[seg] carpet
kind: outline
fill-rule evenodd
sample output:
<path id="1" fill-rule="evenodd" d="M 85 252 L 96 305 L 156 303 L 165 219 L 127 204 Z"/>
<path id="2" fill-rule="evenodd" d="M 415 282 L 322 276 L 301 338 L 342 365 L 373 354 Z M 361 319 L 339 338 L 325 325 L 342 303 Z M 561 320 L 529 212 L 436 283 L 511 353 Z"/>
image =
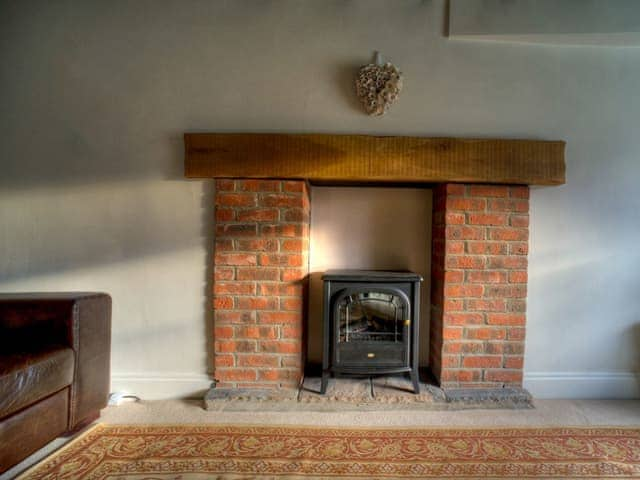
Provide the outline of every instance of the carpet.
<path id="1" fill-rule="evenodd" d="M 593 427 L 541 428 L 440 429 L 430 428 L 366 428 L 185 425 L 164 426 L 98 425 L 19 477 L 23 480 L 83 479 L 180 480 L 271 478 L 330 478 L 334 479 L 417 478 L 457 479 L 468 478 L 640 478 L 640 428 Z"/>

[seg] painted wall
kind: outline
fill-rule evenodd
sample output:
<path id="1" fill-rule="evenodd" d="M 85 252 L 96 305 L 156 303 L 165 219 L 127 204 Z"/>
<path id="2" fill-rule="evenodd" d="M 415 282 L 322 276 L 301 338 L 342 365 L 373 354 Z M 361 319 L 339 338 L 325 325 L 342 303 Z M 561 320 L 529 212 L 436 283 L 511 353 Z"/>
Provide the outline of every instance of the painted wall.
<path id="1" fill-rule="evenodd" d="M 533 190 L 528 329 L 525 371 L 532 393 L 547 396 L 621 396 L 638 394 L 634 373 L 640 368 L 640 197 L 636 192 L 640 174 L 638 120 L 640 113 L 640 49 L 557 46 L 455 41 L 444 37 L 444 2 L 411 0 L 291 1 L 58 1 L 0 2 L 0 290 L 104 290 L 113 294 L 113 389 L 131 389 L 149 398 L 184 394 L 207 387 L 207 304 L 212 218 L 212 183 L 182 179 L 182 133 L 186 131 L 246 131 L 393 134 L 566 139 L 567 143 L 568 185 Z M 386 118 L 370 118 L 362 113 L 352 92 L 354 68 L 368 61 L 376 48 L 406 72 L 405 91 Z"/>

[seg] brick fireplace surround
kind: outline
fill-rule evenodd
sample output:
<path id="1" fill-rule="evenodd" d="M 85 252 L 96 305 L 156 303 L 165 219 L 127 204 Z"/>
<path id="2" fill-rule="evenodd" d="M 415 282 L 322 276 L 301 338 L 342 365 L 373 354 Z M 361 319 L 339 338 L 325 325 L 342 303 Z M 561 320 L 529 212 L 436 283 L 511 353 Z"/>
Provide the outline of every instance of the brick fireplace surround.
<path id="1" fill-rule="evenodd" d="M 308 180 L 334 185 L 347 183 L 383 185 L 398 182 L 427 185 L 433 188 L 431 279 L 425 279 L 431 291 L 429 368 L 442 389 L 518 387 L 522 386 L 526 312 L 529 223 L 529 185 L 557 185 L 565 182 L 564 141 L 448 139 L 322 135 L 253 134 L 185 134 L 185 175 L 190 178 L 215 178 L 214 334 L 215 378 L 220 389 L 283 389 L 298 386 L 305 368 L 307 291 L 311 208 Z"/>
<path id="2" fill-rule="evenodd" d="M 526 315 L 529 191 L 527 186 L 457 184 L 447 183 L 434 187 L 432 255 L 430 347 L 429 363 L 432 372 L 442 388 L 521 386 Z M 297 386 L 303 370 L 305 299 L 310 227 L 309 186 L 303 181 L 240 179 L 217 179 L 215 186 L 216 239 L 214 268 L 215 376 L 221 388 L 276 388 Z"/>

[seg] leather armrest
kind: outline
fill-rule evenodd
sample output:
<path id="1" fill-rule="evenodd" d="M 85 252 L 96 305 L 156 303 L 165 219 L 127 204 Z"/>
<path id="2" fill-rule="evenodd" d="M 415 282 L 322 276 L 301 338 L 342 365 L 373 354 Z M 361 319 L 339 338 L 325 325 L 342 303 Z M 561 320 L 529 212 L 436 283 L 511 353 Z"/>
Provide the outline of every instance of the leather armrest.
<path id="1" fill-rule="evenodd" d="M 69 414 L 69 431 L 85 419 L 93 416 L 107 404 L 110 382 L 111 306 L 111 297 L 103 293 L 32 293 L 28 294 L 0 294 L 0 338 L 8 332 L 7 338 L 12 338 L 11 343 L 22 343 L 29 347 L 39 344 L 62 344 L 71 347 L 75 352 L 74 373 L 70 391 Z M 6 341 L 2 348 L 13 348 Z"/>

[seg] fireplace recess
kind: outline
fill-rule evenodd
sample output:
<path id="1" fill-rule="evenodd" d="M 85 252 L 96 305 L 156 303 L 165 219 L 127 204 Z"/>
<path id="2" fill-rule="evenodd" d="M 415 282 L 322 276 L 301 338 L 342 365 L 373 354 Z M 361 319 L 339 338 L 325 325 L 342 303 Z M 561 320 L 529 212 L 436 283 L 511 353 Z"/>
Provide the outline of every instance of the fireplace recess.
<path id="1" fill-rule="evenodd" d="M 325 394 L 330 374 L 362 376 L 409 373 L 413 384 L 415 393 L 419 393 L 418 360 L 418 329 L 420 314 L 420 285 L 423 277 L 411 272 L 367 271 L 359 270 L 330 270 L 323 275 L 324 289 L 324 310 L 323 367 L 321 392 Z"/>

